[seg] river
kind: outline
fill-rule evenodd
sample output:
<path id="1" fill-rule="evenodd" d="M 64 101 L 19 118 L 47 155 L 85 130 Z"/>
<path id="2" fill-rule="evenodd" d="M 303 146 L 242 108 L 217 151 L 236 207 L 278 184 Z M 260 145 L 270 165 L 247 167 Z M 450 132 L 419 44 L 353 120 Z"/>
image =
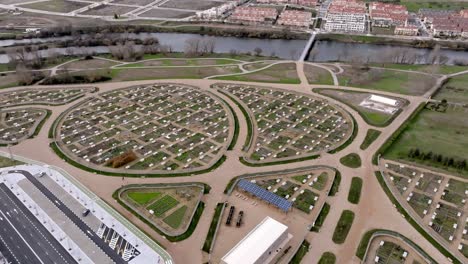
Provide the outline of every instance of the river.
<path id="1" fill-rule="evenodd" d="M 363 44 L 357 43 L 345 43 L 334 41 L 316 41 L 309 55 L 308 60 L 316 62 L 328 62 L 332 61 L 351 62 L 390 62 L 399 63 L 422 64 L 432 63 L 435 54 L 432 49 L 419 48 L 390 45 Z M 195 38 L 206 39 L 210 38 L 215 40 L 215 47 L 214 51 L 217 53 L 228 53 L 232 50 L 242 53 L 252 52 L 258 47 L 262 49 L 262 55 L 269 56 L 273 55 L 283 59 L 298 59 L 307 42 L 306 40 L 259 39 L 253 38 L 223 37 L 217 37 L 195 34 L 167 33 L 142 33 L 138 34 L 130 33 L 124 36 L 130 39 L 140 39 L 157 38 L 161 45 L 170 45 L 175 52 L 182 52 L 184 51 L 187 40 Z M 53 53 L 64 55 L 98 54 L 109 53 L 109 47 L 105 46 L 90 47 L 52 48 L 46 50 L 42 50 L 41 55 L 46 57 Z M 460 62 L 468 63 L 468 52 L 442 49 L 439 52 L 441 64 L 445 64 L 449 65 Z M 58 38 L 54 38 L 15 40 L 0 40 L 0 47 L 6 47 L 21 44 L 35 44 L 53 41 L 61 41 L 71 39 L 71 37 L 62 37 Z M 8 54 L 0 54 L 0 63 L 7 63 L 9 60 Z"/>

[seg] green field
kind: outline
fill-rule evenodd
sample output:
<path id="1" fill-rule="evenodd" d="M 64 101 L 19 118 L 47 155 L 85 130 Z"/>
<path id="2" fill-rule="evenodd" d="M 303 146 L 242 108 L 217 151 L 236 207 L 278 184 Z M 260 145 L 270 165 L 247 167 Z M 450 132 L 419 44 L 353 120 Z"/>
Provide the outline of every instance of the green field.
<path id="1" fill-rule="evenodd" d="M 134 192 L 129 192 L 127 193 L 128 197 L 136 203 L 140 205 L 144 205 L 151 201 L 152 200 L 154 200 L 160 197 L 162 193 L 158 192 L 148 192 L 136 191 Z"/>
<path id="2" fill-rule="evenodd" d="M 346 67 L 344 73 L 338 75 L 340 85 L 356 87 L 367 89 L 383 91 L 409 95 L 422 95 L 430 89 L 435 82 L 436 78 L 426 75 L 417 73 L 403 72 L 386 69 L 365 68 L 351 67 Z"/>
<path id="3" fill-rule="evenodd" d="M 449 172 L 454 172 L 462 175 L 468 179 L 468 170 L 459 170 L 434 161 L 432 158 L 422 159 L 411 158 L 408 156 L 411 150 L 417 149 L 421 152 L 426 153 L 432 152 L 432 156 L 441 155 L 443 160 L 447 157 L 448 159 L 452 158 L 456 160 L 468 160 L 468 128 L 467 109 L 459 107 L 449 107 L 445 113 L 424 109 L 410 122 L 407 128 L 385 152 L 384 157 L 388 159 L 404 160 L 434 167 L 445 170 Z"/>
<path id="4" fill-rule="evenodd" d="M 384 113 L 379 111 L 373 111 L 368 108 L 360 106 L 361 102 L 371 95 L 370 93 L 359 92 L 351 91 L 347 91 L 331 89 L 314 89 L 314 91 L 332 98 L 341 102 L 349 106 L 360 114 L 361 117 L 369 124 L 374 126 L 383 127 L 389 125 L 397 115 L 398 117 L 399 111 L 393 115 Z M 391 99 L 397 99 L 396 97 Z"/>
<path id="5" fill-rule="evenodd" d="M 348 210 L 344 210 L 341 215 L 339 219 L 336 227 L 334 231 L 332 239 L 334 243 L 339 244 L 343 244 L 350 230 L 355 216 L 353 212 Z"/>
<path id="6" fill-rule="evenodd" d="M 228 80 L 250 82 L 263 82 L 272 83 L 295 84 L 299 84 L 300 82 L 299 78 L 296 71 L 296 65 L 293 63 L 284 63 L 280 64 L 274 65 L 266 69 L 257 72 L 239 75 L 227 76 L 214 78 L 220 80 Z"/>
<path id="7" fill-rule="evenodd" d="M 8 158 L 1 156 L 0 157 L 0 168 L 8 167 L 13 166 L 21 165 L 25 163 L 16 160 L 12 160 Z"/>
<path id="8" fill-rule="evenodd" d="M 321 257 L 318 263 L 319 264 L 334 264 L 336 261 L 336 256 L 331 252 L 324 252 Z"/>
<path id="9" fill-rule="evenodd" d="M 75 2 L 71 2 L 62 0 L 49 0 L 51 1 L 39 2 L 30 4 L 22 5 L 22 7 L 40 10 L 55 12 L 67 13 L 72 11 L 83 7 L 87 5 L 86 3 Z"/>
<path id="10" fill-rule="evenodd" d="M 340 163 L 348 167 L 353 168 L 357 168 L 361 166 L 361 160 L 359 155 L 355 153 L 351 153 L 345 156 L 340 159 Z"/>
<path id="11" fill-rule="evenodd" d="M 309 84 L 316 84 L 333 85 L 333 80 L 332 76 L 327 70 L 307 64 L 305 64 L 304 67 L 304 72 L 306 77 Z"/>
<path id="12" fill-rule="evenodd" d="M 187 206 L 182 206 L 176 210 L 171 214 L 165 218 L 164 219 L 163 221 L 171 227 L 175 229 L 179 228 L 183 220 L 187 210 Z"/>
<path id="13" fill-rule="evenodd" d="M 366 134 L 366 136 L 363 142 L 360 146 L 360 149 L 363 150 L 367 149 L 380 135 L 381 133 L 382 132 L 374 129 L 369 129 Z"/>
<path id="14" fill-rule="evenodd" d="M 445 99 L 449 102 L 459 103 L 464 104 L 468 104 L 468 74 L 464 74 L 450 78 L 448 82 L 438 91 L 434 97 L 434 99 L 442 100 Z"/>
<path id="15" fill-rule="evenodd" d="M 293 257 L 289 263 L 290 264 L 300 264 L 302 259 L 306 255 L 309 250 L 310 244 L 308 241 L 304 240 L 298 250 Z"/>
<path id="16" fill-rule="evenodd" d="M 327 203 L 325 203 L 317 218 L 313 227 L 312 226 L 310 231 L 316 232 L 320 232 L 319 231 L 325 220 L 328 214 L 330 209 L 330 205 Z"/>
<path id="17" fill-rule="evenodd" d="M 206 237 L 202 250 L 208 253 L 210 253 L 210 249 L 211 249 L 215 234 L 216 229 L 221 218 L 222 208 L 223 210 L 224 203 L 218 203 L 215 209 L 215 212 Z"/>
<path id="18" fill-rule="evenodd" d="M 417 71 L 426 73 L 437 74 L 450 74 L 468 70 L 467 66 L 445 65 L 430 65 L 422 64 L 424 65 L 418 64 L 390 64 L 384 63 L 386 64 L 378 63 L 374 63 L 370 65 L 377 67 L 381 67 L 391 69 L 408 70 L 413 71 Z"/>
<path id="19" fill-rule="evenodd" d="M 357 177 L 353 177 L 352 180 L 350 189 L 348 195 L 348 200 L 350 203 L 357 204 L 359 203 L 363 181 L 361 178 Z"/>
<path id="20" fill-rule="evenodd" d="M 410 12 L 417 12 L 422 8 L 436 9 L 457 10 L 464 8 L 468 8 L 468 2 L 454 0 L 438 1 L 430 0 L 402 0 L 399 4 L 405 5 Z"/>
<path id="21" fill-rule="evenodd" d="M 155 216 L 160 217 L 166 212 L 175 207 L 180 203 L 170 195 L 165 195 L 164 197 L 151 204 L 151 205 L 146 208 L 149 210 L 153 210 Z"/>

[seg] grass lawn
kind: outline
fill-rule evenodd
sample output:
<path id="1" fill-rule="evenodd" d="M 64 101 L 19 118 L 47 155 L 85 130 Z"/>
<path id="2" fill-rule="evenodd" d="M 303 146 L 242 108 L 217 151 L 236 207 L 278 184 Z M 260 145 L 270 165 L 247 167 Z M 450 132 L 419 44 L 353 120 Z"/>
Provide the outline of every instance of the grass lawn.
<path id="1" fill-rule="evenodd" d="M 339 187 L 341 182 L 341 173 L 338 171 L 337 171 L 333 182 L 329 193 L 329 196 L 333 196 L 339 191 Z"/>
<path id="2" fill-rule="evenodd" d="M 367 149 L 380 135 L 381 133 L 382 132 L 374 129 L 369 129 L 366 134 L 366 136 L 363 142 L 360 146 L 360 149 L 363 150 Z"/>
<path id="3" fill-rule="evenodd" d="M 406 6 L 409 12 L 418 12 L 420 8 L 439 9 L 451 10 L 453 9 L 457 10 L 463 8 L 461 7 L 468 8 L 468 2 L 459 1 L 455 0 L 451 1 L 450 0 L 446 1 L 426 0 L 402 0 L 399 4 Z"/>
<path id="4" fill-rule="evenodd" d="M 0 157 L 0 168 L 8 167 L 12 166 L 21 165 L 25 163 L 16 160 L 12 160 L 8 158 L 1 156 Z"/>
<path id="5" fill-rule="evenodd" d="M 165 195 L 164 197 L 151 204 L 151 205 L 146 208 L 149 210 L 153 210 L 155 216 L 160 217 L 166 212 L 175 207 L 180 203 L 175 199 L 169 195 Z"/>
<path id="6" fill-rule="evenodd" d="M 40 10 L 42 10 L 54 12 L 67 13 L 72 11 L 83 7 L 89 4 L 84 3 L 66 1 L 62 0 L 49 0 L 51 1 L 39 2 L 30 4 L 22 5 L 20 6 L 22 7 Z"/>
<path id="7" fill-rule="evenodd" d="M 314 225 L 311 229 L 311 231 L 315 232 L 319 232 L 319 231 L 325 220 L 328 214 L 330 209 L 330 205 L 327 203 L 325 203 L 317 218 Z"/>
<path id="8" fill-rule="evenodd" d="M 305 64 L 304 67 L 304 72 L 309 83 L 310 84 L 317 84 L 334 85 L 332 76 L 327 70 L 307 64 Z"/>
<path id="9" fill-rule="evenodd" d="M 199 79 L 210 76 L 215 75 L 229 74 L 236 73 L 240 73 L 239 67 L 234 66 L 221 66 L 217 67 L 205 67 L 201 68 L 193 67 L 164 68 L 146 69 L 111 69 L 111 73 L 112 81 L 129 81 L 142 80 L 165 79 Z"/>
<path id="10" fill-rule="evenodd" d="M 257 72 L 246 74 L 230 76 L 221 77 L 215 78 L 221 80 L 231 80 L 235 81 L 256 82 L 278 83 L 291 84 L 299 84 L 300 82 L 296 69 L 296 65 L 293 63 L 283 63 L 281 64 L 274 65 L 266 69 Z"/>
<path id="11" fill-rule="evenodd" d="M 435 162 L 431 159 L 425 160 L 409 158 L 408 154 L 411 149 L 418 149 L 422 152 L 427 153 L 431 151 L 435 154 L 450 158 L 461 160 L 468 160 L 468 126 L 468 122 L 466 109 L 459 107 L 449 107 L 445 113 L 424 109 L 409 123 L 407 128 L 403 132 L 385 152 L 384 157 L 388 159 L 404 160 L 438 168 L 448 172 L 462 175 L 464 178 L 468 178 L 468 170 L 458 170 Z"/>
<path id="12" fill-rule="evenodd" d="M 339 219 L 332 238 L 333 242 L 337 244 L 343 244 L 351 228 L 354 218 L 354 212 L 348 210 L 344 210 L 341 215 Z"/>
<path id="13" fill-rule="evenodd" d="M 336 256 L 331 252 L 324 252 L 321 257 L 318 263 L 319 264 L 334 264 L 336 261 Z"/>
<path id="14" fill-rule="evenodd" d="M 218 203 L 215 209 L 215 212 L 206 237 L 202 250 L 210 254 L 210 250 L 212 246 L 213 240 L 215 236 L 215 232 L 221 216 L 222 209 L 224 204 L 222 203 Z"/>
<path id="15" fill-rule="evenodd" d="M 435 74 L 448 74 L 455 73 L 463 71 L 468 70 L 467 66 L 445 65 L 431 65 L 421 64 L 423 65 L 417 64 L 390 64 L 384 63 L 386 64 L 378 63 L 372 63 L 371 66 L 380 67 L 390 69 L 408 70 L 412 71 L 416 71 Z"/>
<path id="16" fill-rule="evenodd" d="M 370 93 L 357 92 L 353 91 L 347 91 L 331 89 L 313 89 L 320 94 L 325 95 L 341 102 L 349 106 L 359 113 L 364 120 L 369 124 L 375 126 L 381 127 L 389 125 L 394 118 L 398 116 L 399 112 L 393 115 L 384 113 L 379 111 L 374 111 L 364 107 L 360 106 L 360 103 L 371 95 Z M 393 97 L 392 97 L 392 99 L 398 99 Z"/>
<path id="17" fill-rule="evenodd" d="M 340 85 L 356 87 L 367 89 L 383 91 L 409 95 L 422 95 L 432 87 L 435 82 L 436 78 L 417 73 L 401 72 L 388 69 L 362 68 L 358 67 L 345 67 L 345 72 L 338 75 Z"/>
<path id="18" fill-rule="evenodd" d="M 348 196 L 348 200 L 350 203 L 357 204 L 359 203 L 363 181 L 361 178 L 357 177 L 353 177 L 352 180 L 350 190 Z"/>
<path id="19" fill-rule="evenodd" d="M 7 88 L 11 87 L 18 86 L 18 83 L 16 74 L 12 73 L 8 73 L 10 74 L 0 74 L 0 89 Z"/>
<path id="20" fill-rule="evenodd" d="M 187 210 L 187 206 L 182 206 L 176 210 L 171 214 L 165 218 L 164 219 L 163 221 L 171 227 L 175 229 L 179 228 L 182 222 Z"/>
<path id="21" fill-rule="evenodd" d="M 359 155 L 355 153 L 351 153 L 345 156 L 340 159 L 340 163 L 348 167 L 353 168 L 359 168 L 361 165 L 361 160 Z"/>
<path id="22" fill-rule="evenodd" d="M 461 75 L 450 78 L 448 82 L 438 91 L 434 97 L 434 99 L 442 100 L 445 99 L 449 102 L 468 104 L 468 74 Z"/>
<path id="23" fill-rule="evenodd" d="M 139 205 L 144 205 L 151 201 L 156 199 L 160 197 L 162 193 L 158 192 L 128 192 L 127 194 L 129 198 Z"/>
<path id="24" fill-rule="evenodd" d="M 308 241 L 304 240 L 298 250 L 293 257 L 289 263 L 290 264 L 300 264 L 302 259 L 306 255 L 309 250 L 310 244 Z"/>

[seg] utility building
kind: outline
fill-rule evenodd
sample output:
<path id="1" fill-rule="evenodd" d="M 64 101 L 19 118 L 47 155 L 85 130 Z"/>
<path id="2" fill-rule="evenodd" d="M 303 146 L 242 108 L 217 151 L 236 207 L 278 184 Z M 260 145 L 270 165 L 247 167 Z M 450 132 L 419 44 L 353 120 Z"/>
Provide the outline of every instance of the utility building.
<path id="1" fill-rule="evenodd" d="M 293 236 L 287 232 L 289 227 L 277 221 L 270 217 L 267 217 L 251 231 L 235 246 L 221 259 L 221 264 L 266 264 L 271 263 L 291 238 Z"/>

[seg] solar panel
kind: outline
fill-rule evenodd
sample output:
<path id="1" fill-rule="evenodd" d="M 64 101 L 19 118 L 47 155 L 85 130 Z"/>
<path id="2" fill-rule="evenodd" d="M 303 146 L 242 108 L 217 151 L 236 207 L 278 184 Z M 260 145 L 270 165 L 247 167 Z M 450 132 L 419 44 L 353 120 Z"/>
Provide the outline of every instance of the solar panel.
<path id="1" fill-rule="evenodd" d="M 255 196 L 273 205 L 286 212 L 292 207 L 292 202 L 289 201 L 279 196 L 264 189 L 259 186 L 244 179 L 241 179 L 237 185 L 239 188 L 245 191 L 250 193 Z"/>

